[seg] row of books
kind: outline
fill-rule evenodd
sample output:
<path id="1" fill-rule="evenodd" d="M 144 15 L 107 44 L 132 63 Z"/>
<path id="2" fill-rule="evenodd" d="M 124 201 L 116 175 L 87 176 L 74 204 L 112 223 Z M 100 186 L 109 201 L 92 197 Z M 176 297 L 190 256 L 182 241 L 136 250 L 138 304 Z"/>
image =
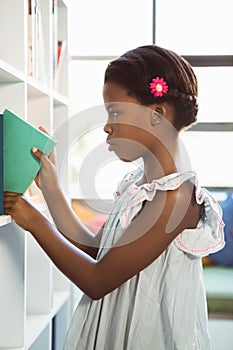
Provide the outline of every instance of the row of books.
<path id="1" fill-rule="evenodd" d="M 45 46 L 45 39 L 48 40 L 45 29 L 43 25 L 43 19 L 42 0 L 28 0 L 28 75 L 32 77 L 41 82 L 46 83 L 47 74 L 46 69 L 46 65 L 49 61 L 49 53 L 46 53 Z M 53 38 L 53 78 L 55 82 L 59 73 L 60 67 L 62 64 L 64 53 L 66 46 L 65 40 L 61 40 L 58 36 L 58 0 L 53 0 L 51 10 L 52 14 Z"/>

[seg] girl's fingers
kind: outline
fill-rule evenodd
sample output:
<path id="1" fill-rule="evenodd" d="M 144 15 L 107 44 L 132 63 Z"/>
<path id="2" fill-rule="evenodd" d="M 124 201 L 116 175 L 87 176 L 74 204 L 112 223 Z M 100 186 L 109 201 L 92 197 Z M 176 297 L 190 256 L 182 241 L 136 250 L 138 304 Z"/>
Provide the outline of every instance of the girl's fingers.
<path id="1" fill-rule="evenodd" d="M 12 209 L 10 208 L 5 208 L 4 206 L 4 215 L 11 215 L 12 213 Z"/>
<path id="2" fill-rule="evenodd" d="M 39 130 L 40 130 L 48 135 L 49 135 L 49 133 L 43 126 L 39 126 Z"/>
<path id="3" fill-rule="evenodd" d="M 4 197 L 17 197 L 23 195 L 21 193 L 11 192 L 5 191 L 4 193 Z"/>
<path id="4" fill-rule="evenodd" d="M 9 201 L 6 202 L 6 200 L 4 204 L 4 209 L 8 209 L 13 207 L 11 206 L 13 206 L 15 202 Z"/>
<path id="5" fill-rule="evenodd" d="M 8 204 L 7 206 L 5 203 L 4 208 L 4 214 L 7 214 L 12 212 L 13 210 L 13 205 Z"/>
<path id="6" fill-rule="evenodd" d="M 8 201 L 6 202 L 5 200 L 4 205 L 4 214 L 7 215 L 11 215 L 12 211 L 13 213 L 13 209 L 15 202 L 13 201 Z"/>
<path id="7" fill-rule="evenodd" d="M 35 147 L 33 147 L 32 150 L 33 155 L 40 160 L 41 160 L 41 159 L 43 155 L 43 154 L 40 150 Z M 49 135 L 49 133 L 43 126 L 39 126 L 39 130 L 43 132 L 48 135 Z"/>
<path id="8" fill-rule="evenodd" d="M 9 192 L 5 192 L 4 195 L 4 212 L 6 215 L 11 213 L 9 212 L 11 212 L 13 207 L 18 200 L 18 198 L 20 195 L 16 193 Z"/>
<path id="9" fill-rule="evenodd" d="M 56 162 L 54 150 L 50 153 L 50 154 L 48 158 L 49 158 L 52 163 L 55 164 Z M 48 131 L 49 130 L 46 130 L 43 126 L 39 126 L 39 130 L 40 130 L 45 133 L 45 134 L 50 135 Z M 41 159 L 40 157 L 39 159 Z"/>
<path id="10" fill-rule="evenodd" d="M 10 192 L 4 192 L 4 202 L 6 203 L 10 202 L 13 203 L 17 201 L 20 196 L 21 198 L 22 194 L 18 193 Z"/>
<path id="11" fill-rule="evenodd" d="M 16 202 L 17 201 L 19 196 L 21 196 L 21 194 L 6 192 L 4 194 L 4 203 L 12 203 L 12 204 Z"/>
<path id="12" fill-rule="evenodd" d="M 41 160 L 41 159 L 43 155 L 43 154 L 40 150 L 35 147 L 33 147 L 32 150 L 33 155 L 38 159 Z"/>

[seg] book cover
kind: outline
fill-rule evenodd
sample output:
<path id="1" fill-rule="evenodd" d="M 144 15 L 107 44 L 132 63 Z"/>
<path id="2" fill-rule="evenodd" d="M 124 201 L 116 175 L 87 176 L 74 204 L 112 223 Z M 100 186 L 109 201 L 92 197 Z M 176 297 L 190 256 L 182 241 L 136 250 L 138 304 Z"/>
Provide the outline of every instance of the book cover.
<path id="1" fill-rule="evenodd" d="M 36 147 L 41 150 L 44 154 L 48 156 L 56 145 L 56 141 L 49 136 L 21 118 L 9 110 L 6 109 L 3 114 L 3 155 L 4 191 L 7 191 L 20 193 L 24 193 L 30 185 L 38 172 L 40 167 L 40 163 L 38 159 L 36 159 L 32 153 L 32 148 Z"/>
<path id="2" fill-rule="evenodd" d="M 3 195 L 4 191 L 3 186 L 3 118 L 0 114 L 0 214 L 1 216 L 4 212 L 4 200 Z"/>

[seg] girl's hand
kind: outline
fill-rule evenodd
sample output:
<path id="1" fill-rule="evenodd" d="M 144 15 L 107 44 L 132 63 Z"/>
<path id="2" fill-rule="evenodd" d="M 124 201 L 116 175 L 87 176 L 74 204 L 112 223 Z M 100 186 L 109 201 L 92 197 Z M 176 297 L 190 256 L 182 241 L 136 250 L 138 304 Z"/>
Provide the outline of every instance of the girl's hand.
<path id="1" fill-rule="evenodd" d="M 4 195 L 4 211 L 5 215 L 11 215 L 11 216 L 17 224 L 25 230 L 30 231 L 33 227 L 33 225 L 36 225 L 38 219 L 43 216 L 26 200 L 26 199 L 23 195 L 16 193 L 9 192 L 5 192 Z"/>
<path id="2" fill-rule="evenodd" d="M 48 158 L 55 167 L 56 164 L 55 153 L 54 149 L 50 154 Z M 34 180 L 36 184 L 39 188 L 41 188 L 40 183 L 40 172 L 38 172 Z M 43 126 L 39 126 L 39 130 L 43 132 L 48 135 L 49 135 L 49 133 Z M 38 154 L 34 154 L 38 157 L 36 158 L 40 159 L 39 156 L 36 155 Z"/>
<path id="3" fill-rule="evenodd" d="M 33 148 L 32 151 L 35 157 L 39 159 L 41 163 L 41 167 L 39 172 L 36 178 L 36 182 L 38 186 L 42 191 L 42 192 L 55 187 L 59 187 L 57 174 L 55 166 L 53 162 L 39 150 L 37 148 Z"/>

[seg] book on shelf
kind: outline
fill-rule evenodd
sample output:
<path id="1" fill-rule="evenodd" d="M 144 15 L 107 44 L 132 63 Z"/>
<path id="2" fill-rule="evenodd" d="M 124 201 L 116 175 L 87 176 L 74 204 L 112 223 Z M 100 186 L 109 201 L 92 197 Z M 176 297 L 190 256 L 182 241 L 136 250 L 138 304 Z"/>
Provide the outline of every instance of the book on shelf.
<path id="1" fill-rule="evenodd" d="M 63 63 L 64 55 L 66 47 L 66 41 L 62 40 L 58 40 L 57 49 L 57 63 L 56 68 L 59 69 L 59 68 L 62 64 Z"/>
<path id="2" fill-rule="evenodd" d="M 64 61 L 66 49 L 66 41 L 64 40 L 58 40 L 57 45 L 57 46 L 56 65 L 54 79 L 54 88 L 59 91 L 62 83 L 62 78 L 64 65 Z"/>
<path id="3" fill-rule="evenodd" d="M 52 0 L 52 17 L 53 35 L 53 78 L 55 77 L 57 62 L 58 41 L 58 0 Z"/>
<path id="4" fill-rule="evenodd" d="M 60 85 L 62 84 L 61 79 L 61 75 L 63 75 L 63 72 L 64 62 L 66 62 L 65 58 L 67 49 L 67 42 L 61 37 L 59 29 L 59 9 L 58 0 L 52 0 L 52 12 L 53 34 L 53 78 L 54 88 L 55 90 L 60 91 Z"/>
<path id="5" fill-rule="evenodd" d="M 28 75 L 31 76 L 37 80 L 43 82 L 46 80 L 45 73 L 45 51 L 44 36 L 42 22 L 41 5 L 40 0 L 28 0 Z"/>
<path id="6" fill-rule="evenodd" d="M 28 75 L 31 76 L 32 76 L 32 28 L 31 24 L 32 20 L 31 3 L 31 0 L 28 0 L 28 69 Z"/>
<path id="7" fill-rule="evenodd" d="M 56 145 L 56 141 L 48 135 L 38 129 L 28 122 L 24 120 L 8 109 L 5 109 L 4 113 L 0 115 L 1 123 L 3 123 L 3 187 L 4 191 L 7 191 L 19 193 L 25 193 L 33 181 L 40 168 L 40 161 L 32 154 L 32 148 L 35 147 L 41 150 L 44 154 L 48 156 Z"/>

